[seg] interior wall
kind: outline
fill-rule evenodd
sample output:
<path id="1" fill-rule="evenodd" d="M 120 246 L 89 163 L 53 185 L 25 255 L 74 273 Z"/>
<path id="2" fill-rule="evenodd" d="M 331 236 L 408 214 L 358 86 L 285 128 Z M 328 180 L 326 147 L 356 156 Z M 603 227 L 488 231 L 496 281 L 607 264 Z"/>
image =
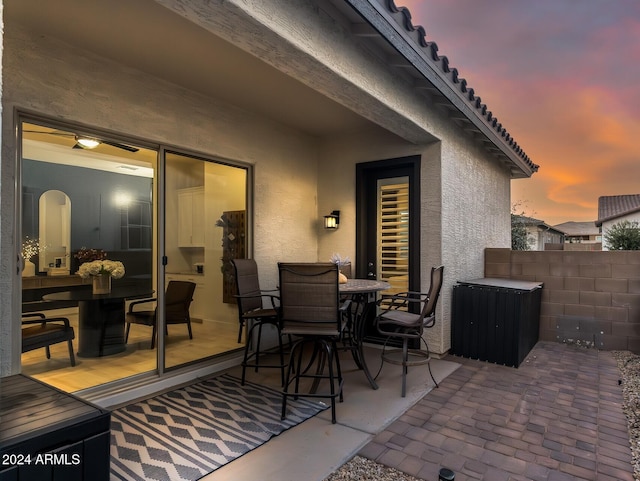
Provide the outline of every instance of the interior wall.
<path id="1" fill-rule="evenodd" d="M 223 239 L 224 229 L 216 225 L 215 221 L 219 220 L 225 211 L 237 211 L 246 210 L 246 182 L 247 174 L 245 170 L 234 168 L 219 164 L 207 162 L 205 166 L 205 252 L 204 256 L 205 266 L 204 272 L 207 286 L 211 286 L 211 305 L 205 318 L 234 323 L 238 323 L 238 310 L 236 304 L 225 303 L 223 297 L 223 288 L 222 261 L 224 253 L 223 248 Z"/>
<path id="2" fill-rule="evenodd" d="M 278 260 L 317 260 L 317 172 L 316 141 L 311 137 L 229 104 L 202 96 L 53 39 L 34 36 L 14 25 L 5 25 L 3 55 L 2 183 L 1 230 L 3 280 L 7 288 L 0 291 L 0 334 L 0 376 L 15 373 L 19 367 L 20 341 L 18 333 L 20 278 L 16 273 L 13 218 L 15 214 L 14 189 L 16 147 L 13 132 L 15 107 L 55 118 L 68 120 L 224 159 L 243 162 L 255 166 L 253 193 L 255 255 L 266 284 L 276 285 Z"/>

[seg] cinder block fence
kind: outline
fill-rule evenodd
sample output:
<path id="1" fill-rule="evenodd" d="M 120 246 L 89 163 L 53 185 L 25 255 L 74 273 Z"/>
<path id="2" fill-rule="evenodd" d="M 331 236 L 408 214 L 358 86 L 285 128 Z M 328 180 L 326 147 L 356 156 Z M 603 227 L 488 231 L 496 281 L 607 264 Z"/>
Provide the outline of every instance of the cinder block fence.
<path id="1" fill-rule="evenodd" d="M 502 278 L 543 282 L 540 328 L 540 340 L 568 342 L 594 343 L 596 347 L 606 350 L 628 350 L 640 354 L 640 251 L 611 251 L 589 252 L 563 251 L 515 251 L 499 248 L 486 248 L 485 253 L 485 277 Z"/>

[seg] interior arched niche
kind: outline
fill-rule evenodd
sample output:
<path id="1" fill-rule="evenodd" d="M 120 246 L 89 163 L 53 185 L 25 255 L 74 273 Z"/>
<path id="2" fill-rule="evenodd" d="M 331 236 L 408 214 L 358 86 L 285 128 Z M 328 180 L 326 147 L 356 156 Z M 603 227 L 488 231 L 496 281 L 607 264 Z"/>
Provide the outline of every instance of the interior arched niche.
<path id="1" fill-rule="evenodd" d="M 64 192 L 57 190 L 50 190 L 43 193 L 39 199 L 39 238 L 41 249 L 38 268 L 39 272 L 46 272 L 50 274 L 68 274 L 71 237 L 71 200 Z"/>

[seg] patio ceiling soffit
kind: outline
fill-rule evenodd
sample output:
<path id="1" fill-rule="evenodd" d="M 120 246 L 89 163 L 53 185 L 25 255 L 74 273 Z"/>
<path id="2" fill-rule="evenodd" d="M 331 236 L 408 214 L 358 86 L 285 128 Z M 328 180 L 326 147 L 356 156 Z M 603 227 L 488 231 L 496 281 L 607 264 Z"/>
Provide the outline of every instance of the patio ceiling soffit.
<path id="1" fill-rule="evenodd" d="M 444 98 L 440 105 L 447 109 L 451 118 L 473 134 L 483 143 L 485 149 L 509 166 L 513 178 L 529 177 L 538 170 L 539 166 L 533 162 L 482 101 L 468 85 L 466 80 L 459 77 L 457 68 L 450 68 L 448 57 L 438 55 L 437 43 L 427 41 L 424 27 L 412 25 L 410 10 L 404 7 L 396 7 L 394 0 L 344 0 L 363 18 L 419 73 L 420 79 L 416 81 L 416 88 L 423 90 L 433 98 Z"/>

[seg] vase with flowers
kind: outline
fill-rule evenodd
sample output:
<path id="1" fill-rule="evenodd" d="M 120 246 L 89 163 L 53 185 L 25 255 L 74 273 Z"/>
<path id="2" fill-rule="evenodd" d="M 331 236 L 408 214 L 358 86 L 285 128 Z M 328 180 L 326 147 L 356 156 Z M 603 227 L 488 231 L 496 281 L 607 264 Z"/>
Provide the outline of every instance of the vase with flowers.
<path id="1" fill-rule="evenodd" d="M 351 275 L 351 262 L 349 257 L 342 257 L 337 253 L 333 253 L 330 259 L 331 262 L 338 265 L 339 273 L 339 283 L 342 284 L 347 283 L 348 279 Z"/>
<path id="2" fill-rule="evenodd" d="M 90 259 L 81 264 L 78 270 L 78 274 L 84 279 L 91 278 L 93 291 L 94 294 L 108 294 L 111 290 L 111 279 L 119 279 L 123 277 L 125 273 L 125 269 L 123 263 L 119 261 L 115 261 L 106 259 L 106 253 L 101 250 L 83 248 L 74 256 L 80 260 Z"/>

